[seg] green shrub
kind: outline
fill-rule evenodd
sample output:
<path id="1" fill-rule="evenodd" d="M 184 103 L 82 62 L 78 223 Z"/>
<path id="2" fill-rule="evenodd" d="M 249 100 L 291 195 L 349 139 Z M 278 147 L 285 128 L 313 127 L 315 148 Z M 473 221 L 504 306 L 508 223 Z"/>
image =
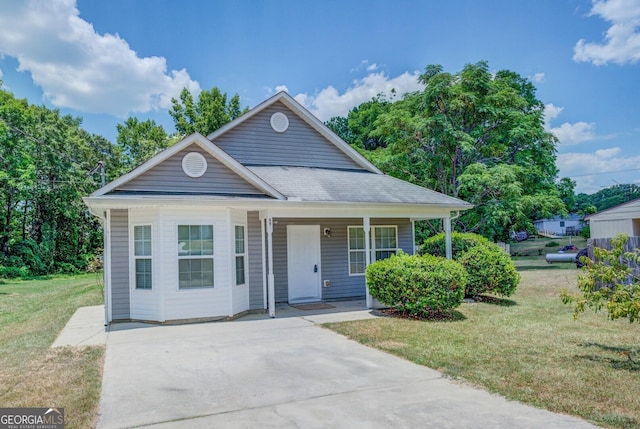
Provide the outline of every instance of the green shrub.
<path id="1" fill-rule="evenodd" d="M 432 313 L 448 311 L 459 306 L 462 302 L 467 279 L 467 275 L 461 265 L 454 261 L 430 255 L 420 256 L 411 256 L 400 252 L 389 258 L 375 262 L 368 267 L 366 273 L 367 282 L 371 295 L 381 302 L 398 310 L 415 316 L 424 317 Z"/>
<path id="2" fill-rule="evenodd" d="M 580 233 L 579 233 L 582 238 L 589 239 L 590 237 L 590 226 L 588 225 L 586 226 L 580 230 Z"/>
<path id="3" fill-rule="evenodd" d="M 478 246 L 469 250 L 460 256 L 458 261 L 466 270 L 468 277 L 468 281 L 465 293 L 467 296 L 474 297 L 487 292 L 507 296 L 512 295 L 515 291 L 520 280 L 520 276 L 509 256 L 497 246 Z"/>
<path id="4" fill-rule="evenodd" d="M 546 242 L 545 247 L 556 247 L 560 246 L 559 242 L 551 241 L 547 243 Z"/>
<path id="5" fill-rule="evenodd" d="M 469 282 L 465 291 L 465 296 L 476 297 L 482 293 L 491 292 L 506 296 L 510 296 L 515 290 L 520 278 L 510 257 L 498 246 L 480 235 L 469 233 L 461 233 L 453 232 L 452 237 L 452 258 L 462 263 L 469 277 Z M 445 234 L 442 233 L 425 240 L 420 253 L 440 256 L 445 256 Z M 465 256 L 470 252 L 472 252 L 470 256 Z"/>
<path id="6" fill-rule="evenodd" d="M 4 266 L 0 266 L 0 278 L 10 279 L 19 278 L 28 278 L 28 271 L 26 267 Z"/>
<path id="7" fill-rule="evenodd" d="M 452 243 L 452 256 L 455 261 L 461 252 L 463 253 L 474 247 L 487 244 L 493 244 L 489 240 L 482 236 L 471 233 L 465 233 L 453 232 L 451 237 Z M 425 240 L 419 252 L 421 255 L 428 254 L 442 257 L 446 257 L 446 248 L 445 235 L 444 233 L 440 233 Z"/>

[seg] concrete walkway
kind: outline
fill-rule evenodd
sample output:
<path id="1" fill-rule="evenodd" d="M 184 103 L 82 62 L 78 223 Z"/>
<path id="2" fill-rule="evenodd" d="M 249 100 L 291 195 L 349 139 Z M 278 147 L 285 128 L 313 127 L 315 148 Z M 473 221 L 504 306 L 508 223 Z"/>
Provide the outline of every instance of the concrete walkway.
<path id="1" fill-rule="evenodd" d="M 104 304 L 99 306 L 80 307 L 74 314 L 67 323 L 65 327 L 51 346 L 51 347 L 70 346 L 81 346 L 105 344 L 107 337 L 107 330 L 104 324 L 105 316 Z"/>
<path id="2" fill-rule="evenodd" d="M 98 428 L 313 428 L 595 428 L 583 420 L 538 409 L 450 381 L 436 371 L 362 345 L 321 327 L 319 323 L 376 317 L 366 310 L 343 308 L 343 312 L 304 311 L 281 308 L 276 319 L 254 315 L 231 322 L 170 326 L 163 326 L 135 323 L 113 325 L 107 334 L 97 332 L 103 319 L 98 307 L 79 310 L 55 343 L 80 345 L 106 340 L 107 346 Z M 81 333 L 82 320 L 88 322 L 91 317 L 95 319 L 85 333 Z"/>

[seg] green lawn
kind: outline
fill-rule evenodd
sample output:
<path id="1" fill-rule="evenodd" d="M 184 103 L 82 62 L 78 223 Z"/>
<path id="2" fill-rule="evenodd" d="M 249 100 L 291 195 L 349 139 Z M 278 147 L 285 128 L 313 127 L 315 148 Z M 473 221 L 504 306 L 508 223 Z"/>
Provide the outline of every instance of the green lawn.
<path id="1" fill-rule="evenodd" d="M 101 275 L 92 274 L 79 276 L 59 277 L 43 280 L 0 280 L 0 404 L 4 407 L 64 407 L 67 428 L 89 428 L 95 426 L 101 386 L 104 351 L 104 346 L 82 347 L 78 348 L 66 347 L 53 349 L 49 348 L 68 320 L 78 307 L 102 304 Z"/>
<path id="2" fill-rule="evenodd" d="M 363 343 L 441 371 L 447 376 L 477 385 L 509 398 L 554 411 L 578 416 L 605 427 L 626 428 L 640 428 L 640 325 L 621 321 L 609 321 L 604 314 L 586 314 L 574 322 L 572 307 L 561 304 L 559 290 L 575 288 L 578 271 L 573 264 L 555 265 L 548 269 L 538 269 L 529 262 L 525 269 L 521 269 L 522 280 L 517 291 L 512 297 L 491 302 L 465 303 L 459 309 L 459 320 L 444 322 L 428 322 L 387 317 L 378 319 L 326 325 L 331 329 Z"/>

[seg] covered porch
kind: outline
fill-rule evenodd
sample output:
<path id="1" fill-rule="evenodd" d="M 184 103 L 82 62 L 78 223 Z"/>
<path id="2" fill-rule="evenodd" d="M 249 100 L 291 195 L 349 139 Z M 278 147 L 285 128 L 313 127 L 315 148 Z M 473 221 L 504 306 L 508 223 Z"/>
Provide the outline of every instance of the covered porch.
<path id="1" fill-rule="evenodd" d="M 297 306 L 309 303 L 324 303 L 340 308 L 345 308 L 340 302 L 361 303 L 363 308 L 371 309 L 382 306 L 370 295 L 366 282 L 365 273 L 367 266 L 379 259 L 383 259 L 399 251 L 413 255 L 416 251 L 415 232 L 415 222 L 419 220 L 442 219 L 446 237 L 447 257 L 451 258 L 451 220 L 459 214 L 446 208 L 430 208 L 411 206 L 391 206 L 372 208 L 369 204 L 366 208 L 350 207 L 328 207 L 308 209 L 272 209 L 259 211 L 260 235 L 262 239 L 263 296 L 265 309 L 270 317 L 276 317 L 276 312 L 285 311 L 291 313 Z"/>

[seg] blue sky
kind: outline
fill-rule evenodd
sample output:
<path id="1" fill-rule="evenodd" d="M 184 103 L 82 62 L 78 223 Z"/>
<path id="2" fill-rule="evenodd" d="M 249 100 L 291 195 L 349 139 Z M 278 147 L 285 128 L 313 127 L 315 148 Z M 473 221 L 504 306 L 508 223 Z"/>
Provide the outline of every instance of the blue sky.
<path id="1" fill-rule="evenodd" d="M 237 0 L 233 1 L 111 0 L 75 0 L 31 1 L 3 0 L 0 16 L 0 75 L 4 88 L 21 98 L 83 118 L 84 129 L 115 141 L 117 125 L 130 116 L 154 119 L 171 132 L 173 124 L 167 112 L 171 100 L 185 86 L 194 93 L 215 86 L 230 94 L 239 93 L 243 106 L 252 107 L 283 88 L 322 120 L 347 113 L 349 109 L 392 87 L 401 93 L 419 89 L 416 78 L 428 64 L 441 64 L 448 72 L 457 72 L 467 63 L 487 60 L 492 71 L 509 69 L 529 78 L 536 86 L 538 98 L 546 105 L 547 126 L 560 140 L 557 163 L 561 176 L 569 176 L 577 182 L 577 192 L 592 193 L 616 183 L 640 183 L 640 0 L 539 0 L 357 1 Z"/>

